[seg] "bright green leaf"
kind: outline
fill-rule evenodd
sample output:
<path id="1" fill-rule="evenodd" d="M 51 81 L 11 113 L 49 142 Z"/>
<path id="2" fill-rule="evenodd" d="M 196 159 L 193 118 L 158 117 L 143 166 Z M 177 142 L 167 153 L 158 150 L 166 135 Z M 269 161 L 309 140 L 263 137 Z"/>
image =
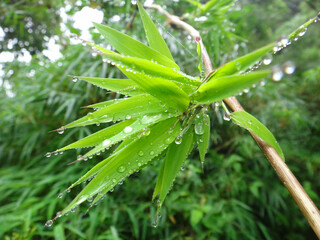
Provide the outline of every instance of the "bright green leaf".
<path id="1" fill-rule="evenodd" d="M 215 78 L 208 82 L 202 85 L 191 97 L 192 101 L 196 103 L 202 104 L 206 104 L 221 100 L 232 96 L 248 88 L 253 87 L 251 86 L 266 77 L 270 76 L 270 69 L 265 71 L 259 71 L 241 75 L 233 75 L 219 78 Z"/>
<path id="2" fill-rule="evenodd" d="M 210 118 L 207 114 L 203 114 L 199 113 L 196 117 L 195 121 L 194 126 L 195 135 L 197 140 L 197 144 L 199 149 L 199 153 L 202 165 L 204 163 L 205 155 L 209 144 L 210 134 Z"/>
<path id="3" fill-rule="evenodd" d="M 189 153 L 190 147 L 193 142 L 193 129 L 189 127 L 189 130 L 183 135 L 181 144 L 176 144 L 174 141 L 169 147 L 166 156 L 163 162 L 163 169 L 159 175 L 153 196 L 154 199 L 159 193 L 160 206 L 162 204 L 172 185 L 177 175 L 180 170 L 183 163 Z"/>
<path id="4" fill-rule="evenodd" d="M 176 124 L 178 120 L 175 117 L 161 122 L 152 127 L 149 136 L 143 136 L 135 141 L 132 142 L 123 149 L 119 151 L 109 158 L 106 165 L 104 165 L 97 175 L 93 179 L 62 212 L 63 215 L 68 212 L 73 208 L 77 206 L 93 195 L 97 194 L 102 191 L 106 191 L 111 189 L 120 181 L 134 172 L 141 168 L 140 166 L 144 165 L 158 155 L 167 148 L 170 143 L 174 141 L 175 137 L 179 134 L 180 128 L 179 124 Z"/>
<path id="5" fill-rule="evenodd" d="M 116 50 L 122 54 L 134 57 L 155 61 L 164 66 L 171 68 L 179 69 L 178 65 L 173 61 L 165 56 L 149 47 L 138 41 L 130 37 L 129 36 L 107 26 L 96 23 L 93 24 L 97 29 L 105 38 Z"/>
<path id="6" fill-rule="evenodd" d="M 253 116 L 245 111 L 236 111 L 231 114 L 231 118 L 233 121 L 235 123 L 241 127 L 242 127 L 255 134 L 267 143 L 276 150 L 283 160 L 285 160 L 282 150 L 277 141 L 271 132 L 258 120 Z"/>
<path id="7" fill-rule="evenodd" d="M 155 50 L 167 57 L 173 61 L 175 61 L 174 60 L 168 47 L 158 30 L 153 22 L 150 17 L 144 9 L 139 1 L 138 0 L 138 5 L 141 18 L 143 22 L 144 27 L 148 42 L 150 47 Z"/>

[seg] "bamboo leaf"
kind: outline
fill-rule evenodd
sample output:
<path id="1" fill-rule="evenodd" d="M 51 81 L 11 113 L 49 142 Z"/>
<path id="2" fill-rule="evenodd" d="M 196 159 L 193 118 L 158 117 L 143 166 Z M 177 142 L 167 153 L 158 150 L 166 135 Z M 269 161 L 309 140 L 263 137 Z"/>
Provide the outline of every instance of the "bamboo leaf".
<path id="1" fill-rule="evenodd" d="M 221 100 L 228 97 L 232 96 L 242 91 L 247 88 L 250 88 L 251 86 L 264 78 L 269 76 L 271 71 L 267 70 L 263 71 L 252 72 L 247 74 L 241 75 L 234 75 L 218 78 L 212 79 L 211 81 L 204 84 L 191 96 L 191 100 L 196 103 L 202 104 L 206 104 Z"/>
<path id="2" fill-rule="evenodd" d="M 201 114 L 201 113 L 196 116 L 194 128 L 195 134 L 197 141 L 198 148 L 201 161 L 202 165 L 204 163 L 205 155 L 206 154 L 209 143 L 210 135 L 210 117 L 206 114 Z"/>
<path id="3" fill-rule="evenodd" d="M 88 108 L 100 109 L 111 105 L 117 103 L 122 102 L 120 101 L 124 101 L 128 98 L 121 98 L 119 99 L 108 100 L 103 102 L 102 102 L 86 106 Z"/>
<path id="4" fill-rule="evenodd" d="M 107 149 L 113 145 L 139 132 L 141 132 L 143 136 L 144 135 L 148 135 L 150 131 L 149 126 L 161 121 L 168 119 L 168 113 L 161 113 L 163 114 L 149 115 L 151 116 L 146 115 L 142 118 L 133 122 L 130 126 L 129 124 L 116 134 L 112 136 L 110 136 L 106 138 L 97 145 L 96 145 L 94 149 L 90 150 L 89 152 L 82 156 L 82 158 L 90 158 L 91 156 L 99 153 L 105 149 Z M 171 112 L 170 115 L 172 115 Z"/>
<path id="5" fill-rule="evenodd" d="M 120 132 L 124 130 L 124 128 L 132 124 L 135 120 L 131 119 L 124 121 L 113 125 L 90 135 L 75 142 L 57 150 L 56 152 L 59 152 L 67 150 L 76 148 L 91 147 L 96 146 L 103 142 L 104 140 L 114 136 L 115 135 L 119 134 Z"/>
<path id="6" fill-rule="evenodd" d="M 285 160 L 282 150 L 280 146 L 275 138 L 271 132 L 258 120 L 253 116 L 245 111 L 236 111 L 231 114 L 231 118 L 233 122 L 241 127 L 246 129 L 251 132 L 255 134 L 270 145 L 272 147 L 276 150 L 283 160 Z"/>
<path id="7" fill-rule="evenodd" d="M 143 22 L 144 27 L 148 42 L 150 47 L 165 56 L 174 61 L 174 60 L 168 47 L 158 30 L 153 22 L 150 17 L 144 9 L 139 1 L 137 1 L 141 18 Z"/>
<path id="8" fill-rule="evenodd" d="M 149 95 L 138 95 L 113 104 L 105 107 L 92 113 L 86 115 L 86 116 L 79 119 L 61 128 L 71 128 L 79 126 L 84 126 L 94 124 L 98 124 L 112 121 L 116 121 L 125 120 L 129 116 L 133 118 L 147 114 L 158 113 L 168 110 L 166 106 L 162 104 L 159 100 Z"/>
<path id="9" fill-rule="evenodd" d="M 130 37 L 129 36 L 109 27 L 96 23 L 93 24 L 97 29 L 112 46 L 119 52 L 124 55 L 145 59 L 156 61 L 160 64 L 167 67 L 172 68 L 179 69 L 179 66 L 173 61 L 167 57 L 149 47 L 138 41 Z"/>
<path id="10" fill-rule="evenodd" d="M 125 95 L 132 96 L 138 95 L 144 93 L 144 91 L 133 81 L 129 79 L 114 79 L 108 78 L 88 77 L 79 76 L 76 78 L 78 78 L 85 81 L 95 85 L 101 88 L 111 91 L 116 91 L 120 93 Z"/>
<path id="11" fill-rule="evenodd" d="M 273 49 L 273 48 L 276 43 L 272 43 L 259 49 L 239 58 L 227 63 L 218 69 L 210 75 L 207 81 L 212 81 L 213 79 L 220 78 L 227 75 L 231 75 L 244 71 L 259 61 L 264 56 Z"/>
<path id="12" fill-rule="evenodd" d="M 163 202 L 171 187 L 177 175 L 180 170 L 183 163 L 190 151 L 191 146 L 193 142 L 193 129 L 189 127 L 189 130 L 183 135 L 181 144 L 172 143 L 169 147 L 165 158 L 163 163 L 162 169 L 159 175 L 153 196 L 153 200 L 159 193 L 160 207 Z"/>
<path id="13" fill-rule="evenodd" d="M 152 127 L 151 132 L 148 136 L 144 136 L 132 142 L 123 149 L 124 150 L 119 151 L 109 158 L 106 165 L 103 166 L 99 172 L 93 179 L 77 196 L 61 213 L 62 215 L 66 213 L 83 202 L 90 197 L 92 197 L 102 191 L 107 191 L 111 189 L 119 182 L 123 180 L 123 179 L 139 169 L 141 165 L 143 165 L 147 163 L 167 148 L 179 133 L 180 127 L 175 117 L 161 122 Z"/>

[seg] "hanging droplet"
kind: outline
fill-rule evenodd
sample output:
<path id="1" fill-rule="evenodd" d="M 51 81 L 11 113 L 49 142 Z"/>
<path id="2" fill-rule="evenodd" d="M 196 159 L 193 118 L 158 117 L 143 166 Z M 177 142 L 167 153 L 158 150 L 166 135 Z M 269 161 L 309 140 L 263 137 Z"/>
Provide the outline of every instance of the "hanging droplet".
<path id="1" fill-rule="evenodd" d="M 286 37 L 284 37 L 280 39 L 280 44 L 284 47 L 286 47 L 289 43 L 289 39 Z"/>
<path id="2" fill-rule="evenodd" d="M 124 131 L 125 133 L 129 133 L 134 129 L 130 126 L 128 126 L 124 128 Z"/>
<path id="3" fill-rule="evenodd" d="M 275 66 L 272 70 L 272 80 L 275 81 L 280 81 L 282 78 L 284 74 L 283 74 L 282 70 L 279 66 Z"/>
<path id="4" fill-rule="evenodd" d="M 131 115 L 127 115 L 126 118 L 128 120 L 132 118 Z"/>
<path id="5" fill-rule="evenodd" d="M 182 136 L 178 135 L 175 140 L 175 143 L 179 145 L 180 144 L 182 143 Z"/>
<path id="6" fill-rule="evenodd" d="M 72 80 L 73 82 L 77 82 L 78 80 L 78 78 L 77 77 L 73 77 Z"/>
<path id="7" fill-rule="evenodd" d="M 264 65 L 268 65 L 271 64 L 272 60 L 272 56 L 269 52 L 265 57 L 262 62 L 263 62 Z"/>
<path id="8" fill-rule="evenodd" d="M 273 47 L 273 50 L 274 54 L 278 52 L 280 50 L 279 45 L 278 47 L 277 45 Z"/>
<path id="9" fill-rule="evenodd" d="M 157 228 L 158 224 L 156 220 L 153 222 L 152 223 L 152 227 Z"/>
<path id="10" fill-rule="evenodd" d="M 61 211 L 60 211 L 56 213 L 56 218 L 60 218 L 62 215 Z"/>
<path id="11" fill-rule="evenodd" d="M 243 92 L 245 93 L 249 93 L 250 90 L 248 89 L 244 89 Z"/>
<path id="12" fill-rule="evenodd" d="M 124 166 L 120 166 L 118 169 L 119 174 L 120 173 L 123 173 L 125 171 L 125 167 Z"/>
<path id="13" fill-rule="evenodd" d="M 47 153 L 46 154 L 45 156 L 48 158 L 51 157 L 51 153 L 49 152 Z"/>
<path id="14" fill-rule="evenodd" d="M 138 153 L 138 154 L 141 158 L 144 154 L 144 153 L 141 149 Z"/>
<path id="15" fill-rule="evenodd" d="M 231 119 L 230 115 L 225 112 L 224 111 L 223 118 L 225 121 L 230 121 Z"/>
<path id="16" fill-rule="evenodd" d="M 298 36 L 300 37 L 304 36 L 307 30 L 307 28 L 303 26 L 301 26 L 299 30 L 301 31 L 298 33 Z"/>
<path id="17" fill-rule="evenodd" d="M 60 128 L 56 131 L 60 134 L 63 134 L 64 132 L 64 128 Z"/>
<path id="18" fill-rule="evenodd" d="M 291 61 L 287 61 L 283 66 L 283 69 L 284 73 L 289 75 L 293 73 L 294 73 L 294 72 L 296 68 L 295 64 L 293 64 L 295 63 Z"/>
<path id="19" fill-rule="evenodd" d="M 93 201 L 93 197 L 89 197 L 87 200 L 89 203 Z"/>
<path id="20" fill-rule="evenodd" d="M 104 147 L 108 146 L 111 142 L 111 140 L 107 139 L 103 141 L 103 145 Z"/>
<path id="21" fill-rule="evenodd" d="M 58 196 L 58 198 L 62 198 L 63 197 L 63 193 L 60 193 Z"/>
<path id="22" fill-rule="evenodd" d="M 45 224 L 46 227 L 51 227 L 53 225 L 53 221 L 52 220 L 48 220 Z"/>
<path id="23" fill-rule="evenodd" d="M 76 208 L 72 208 L 71 211 L 73 214 L 75 212 Z"/>
<path id="24" fill-rule="evenodd" d="M 105 63 L 108 62 L 108 59 L 104 58 L 101 60 Z"/>
<path id="25" fill-rule="evenodd" d="M 86 40 L 85 42 L 84 40 L 82 43 L 83 46 L 86 46 L 87 44 Z"/>

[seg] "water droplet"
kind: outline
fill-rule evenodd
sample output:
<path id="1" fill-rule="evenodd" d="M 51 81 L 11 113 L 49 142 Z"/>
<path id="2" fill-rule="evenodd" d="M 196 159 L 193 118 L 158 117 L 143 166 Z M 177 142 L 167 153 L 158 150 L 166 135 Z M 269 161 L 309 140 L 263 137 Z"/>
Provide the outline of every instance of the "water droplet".
<path id="1" fill-rule="evenodd" d="M 107 139 L 103 141 L 103 145 L 104 147 L 108 146 L 111 142 L 111 140 Z"/>
<path id="2" fill-rule="evenodd" d="M 71 189 L 67 189 L 67 191 L 65 192 L 70 193 L 71 191 Z"/>
<path id="3" fill-rule="evenodd" d="M 132 118 L 131 115 L 127 115 L 126 118 L 127 120 Z"/>
<path id="4" fill-rule="evenodd" d="M 225 112 L 224 111 L 223 118 L 225 121 L 230 121 L 231 119 L 230 115 Z"/>
<path id="5" fill-rule="evenodd" d="M 119 174 L 120 173 L 123 173 L 125 171 L 125 167 L 124 166 L 120 166 L 118 169 Z"/>
<path id="6" fill-rule="evenodd" d="M 175 143 L 179 145 L 180 144 L 182 143 L 182 136 L 178 135 L 175 140 Z"/>
<path id="7" fill-rule="evenodd" d="M 100 126 L 100 123 L 96 123 L 96 126 Z"/>
<path id="8" fill-rule="evenodd" d="M 51 153 L 49 152 L 47 153 L 46 154 L 45 156 L 48 158 L 51 157 Z"/>
<path id="9" fill-rule="evenodd" d="M 249 93 L 250 90 L 248 89 L 244 89 L 243 92 L 245 93 Z"/>
<path id="10" fill-rule="evenodd" d="M 149 128 L 144 128 L 143 134 L 144 136 L 148 136 L 150 133 L 151 132 Z"/>
<path id="11" fill-rule="evenodd" d="M 124 128 L 124 132 L 127 133 L 129 133 L 133 130 L 132 127 L 128 126 Z"/>
<path id="12" fill-rule="evenodd" d="M 167 144 L 167 145 L 171 143 L 173 139 L 169 137 L 166 139 L 165 138 L 165 142 L 164 140 L 165 144 Z"/>
<path id="13" fill-rule="evenodd" d="M 63 134 L 64 132 L 64 128 L 60 128 L 56 131 L 60 134 Z"/>
<path id="14" fill-rule="evenodd" d="M 142 164 L 139 162 L 138 163 L 138 167 L 141 167 Z"/>
<path id="15" fill-rule="evenodd" d="M 62 216 L 61 211 L 60 211 L 56 213 L 56 218 L 60 218 Z"/>
<path id="16" fill-rule="evenodd" d="M 62 198 L 63 197 L 63 193 L 60 193 L 58 196 L 58 198 Z"/>
<path id="17" fill-rule="evenodd" d="M 273 59 L 272 60 L 272 56 L 269 52 L 265 57 L 262 62 L 263 62 L 264 65 L 268 65 L 271 64 L 271 63 Z"/>
<path id="18" fill-rule="evenodd" d="M 287 184 L 284 180 L 283 184 L 286 185 Z"/>
<path id="19" fill-rule="evenodd" d="M 260 82 L 260 86 L 265 86 L 266 82 L 267 81 L 263 80 Z"/>
<path id="20" fill-rule="evenodd" d="M 97 52 L 92 52 L 92 57 L 96 57 L 97 56 Z"/>
<path id="21" fill-rule="evenodd" d="M 113 192 L 114 190 L 114 188 L 112 188 L 108 191 Z"/>
<path id="22" fill-rule="evenodd" d="M 285 74 L 290 74 L 294 73 L 294 72 L 296 68 L 295 64 L 293 64 L 295 63 L 291 61 L 287 61 L 283 66 L 283 70 Z"/>
<path id="23" fill-rule="evenodd" d="M 144 153 L 141 149 L 138 153 L 138 154 L 141 158 L 144 154 Z"/>
<path id="24" fill-rule="evenodd" d="M 71 211 L 73 214 L 75 212 L 76 208 L 72 208 Z"/>
<path id="25" fill-rule="evenodd" d="M 87 200 L 88 202 L 92 202 L 93 201 L 93 197 L 89 197 Z"/>
<path id="26" fill-rule="evenodd" d="M 78 78 L 77 77 L 73 77 L 72 80 L 73 82 L 77 82 L 78 80 Z"/>
<path id="27" fill-rule="evenodd" d="M 202 135 L 204 132 L 204 127 L 203 122 L 197 122 L 194 127 L 195 133 L 198 135 Z"/>
<path id="28" fill-rule="evenodd" d="M 117 182 L 116 179 L 112 179 L 113 184 L 115 184 Z"/>
<path id="29" fill-rule="evenodd" d="M 286 37 L 282 37 L 284 38 L 281 38 L 279 42 L 281 45 L 281 46 L 286 47 L 289 43 L 289 39 Z"/>
<path id="30" fill-rule="evenodd" d="M 183 165 L 182 165 L 180 169 L 182 171 L 186 170 L 185 169 Z"/>
<path id="31" fill-rule="evenodd" d="M 149 155 L 150 154 L 152 157 L 154 155 L 154 151 L 150 151 Z"/>
<path id="32" fill-rule="evenodd" d="M 157 225 L 157 221 L 155 221 L 152 223 L 152 227 L 157 228 L 158 224 Z"/>
<path id="33" fill-rule="evenodd" d="M 53 221 L 52 220 L 48 220 L 45 224 L 46 227 L 51 227 L 53 225 Z"/>
<path id="34" fill-rule="evenodd" d="M 84 40 L 82 43 L 83 46 L 86 46 L 87 44 Z"/>
<path id="35" fill-rule="evenodd" d="M 279 66 L 275 66 L 272 71 L 272 80 L 275 81 L 280 81 L 282 78 L 284 74 L 283 74 L 282 70 Z"/>
<path id="36" fill-rule="evenodd" d="M 278 52 L 280 49 L 278 45 L 277 45 L 273 47 L 273 50 L 274 54 Z"/>
<path id="37" fill-rule="evenodd" d="M 301 26 L 299 30 L 300 30 L 298 34 L 299 38 L 300 37 L 304 36 L 307 30 L 307 28 L 303 26 Z"/>
<path id="38" fill-rule="evenodd" d="M 105 63 L 108 62 L 108 59 L 104 58 L 101 60 Z"/>

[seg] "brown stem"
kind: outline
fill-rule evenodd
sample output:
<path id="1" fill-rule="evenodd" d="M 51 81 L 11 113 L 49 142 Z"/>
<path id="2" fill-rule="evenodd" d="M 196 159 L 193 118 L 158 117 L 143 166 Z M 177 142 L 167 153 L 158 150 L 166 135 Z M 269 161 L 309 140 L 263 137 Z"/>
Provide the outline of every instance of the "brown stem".
<path id="1" fill-rule="evenodd" d="M 256 135 L 250 132 L 250 133 L 276 172 L 278 176 L 291 195 L 294 200 L 314 231 L 318 238 L 320 239 L 320 213 L 316 206 L 310 198 L 294 175 L 279 155 L 273 148 L 260 138 Z M 189 33 L 193 38 L 196 42 L 200 42 L 202 53 L 203 60 L 207 70 L 206 75 L 210 74 L 213 70 L 210 59 L 203 43 L 202 42 L 199 32 L 190 25 L 183 21 L 178 17 L 170 14 L 166 11 L 159 5 L 151 5 L 146 7 L 152 8 L 157 10 L 163 14 L 167 17 L 169 22 L 183 29 Z M 234 96 L 223 100 L 233 111 L 239 111 L 244 109 Z"/>

